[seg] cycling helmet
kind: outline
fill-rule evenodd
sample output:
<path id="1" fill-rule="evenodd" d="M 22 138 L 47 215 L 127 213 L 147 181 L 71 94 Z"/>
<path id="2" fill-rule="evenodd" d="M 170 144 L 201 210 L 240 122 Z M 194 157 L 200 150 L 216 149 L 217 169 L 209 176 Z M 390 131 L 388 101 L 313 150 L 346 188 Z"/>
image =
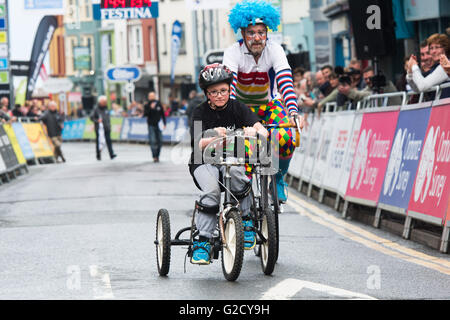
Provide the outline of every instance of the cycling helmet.
<path id="1" fill-rule="evenodd" d="M 233 79 L 233 75 L 231 71 L 227 67 L 219 63 L 215 63 L 205 66 L 200 73 L 199 78 L 199 85 L 202 90 L 206 90 L 211 85 L 224 82 L 225 83 L 231 84 Z"/>
<path id="2" fill-rule="evenodd" d="M 270 30 L 276 31 L 280 23 L 280 14 L 278 10 L 270 3 L 266 1 L 260 0 L 245 0 L 241 3 L 237 3 L 234 7 L 230 12 L 228 20 L 235 33 L 240 28 L 246 28 L 250 24 L 254 25 L 258 23 L 262 23 L 266 25 Z"/>

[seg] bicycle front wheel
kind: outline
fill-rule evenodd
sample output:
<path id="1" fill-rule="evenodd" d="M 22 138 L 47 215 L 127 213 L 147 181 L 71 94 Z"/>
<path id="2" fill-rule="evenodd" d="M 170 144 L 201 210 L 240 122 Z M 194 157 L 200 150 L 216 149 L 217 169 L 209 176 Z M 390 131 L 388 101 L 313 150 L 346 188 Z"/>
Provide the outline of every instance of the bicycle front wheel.
<path id="1" fill-rule="evenodd" d="M 225 242 L 222 246 L 222 268 L 225 278 L 229 281 L 235 281 L 239 276 L 242 267 L 244 255 L 244 234 L 242 220 L 240 212 L 236 209 L 231 209 L 226 216 L 224 227 L 224 234 Z"/>

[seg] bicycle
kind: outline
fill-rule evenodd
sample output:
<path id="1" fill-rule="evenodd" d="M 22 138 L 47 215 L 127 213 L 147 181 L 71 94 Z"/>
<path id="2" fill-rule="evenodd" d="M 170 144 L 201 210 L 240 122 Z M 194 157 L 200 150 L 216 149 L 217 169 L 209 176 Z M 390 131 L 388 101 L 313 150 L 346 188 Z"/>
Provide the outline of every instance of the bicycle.
<path id="1" fill-rule="evenodd" d="M 218 138 L 212 141 L 205 150 L 203 157 L 205 163 L 212 163 L 216 165 L 225 167 L 225 172 L 222 185 L 224 193 L 222 208 L 217 219 L 216 231 L 211 241 L 211 260 L 218 259 L 221 251 L 222 269 L 225 278 L 229 281 L 234 281 L 239 277 L 243 262 L 244 254 L 244 229 L 238 199 L 231 193 L 231 178 L 230 171 L 232 166 L 245 166 L 249 161 L 248 157 L 238 157 L 236 146 L 242 146 L 243 138 L 242 134 L 235 135 L 228 135 L 224 138 Z M 198 234 L 195 224 L 195 216 L 198 211 L 198 206 L 195 205 L 192 216 L 191 225 L 178 231 L 174 239 L 171 239 L 170 230 L 170 220 L 168 211 L 165 209 L 160 209 L 157 216 L 156 233 L 156 239 L 154 242 L 156 246 L 157 265 L 159 274 L 163 276 L 168 274 L 170 267 L 171 246 L 188 246 L 186 257 L 192 257 L 193 250 L 192 250 L 194 239 Z M 182 233 L 190 232 L 189 238 L 181 239 Z M 220 145 L 225 146 L 221 149 Z"/>
<path id="2" fill-rule="evenodd" d="M 252 172 L 253 176 L 252 199 L 253 197 L 252 216 L 259 238 L 254 249 L 255 255 L 261 257 L 261 264 L 263 272 L 267 275 L 272 274 L 279 255 L 279 223 L 280 203 L 278 200 L 278 194 L 275 179 L 276 170 L 272 167 L 273 163 L 265 161 L 267 163 L 259 162 L 255 163 Z M 296 132 L 294 143 L 295 148 L 300 146 L 300 129 L 297 121 L 294 117 L 295 125 L 289 123 L 277 124 L 265 124 L 264 127 L 271 130 L 281 128 L 294 128 Z M 267 156 L 271 159 L 271 153 Z M 269 146 L 267 150 L 272 151 Z M 271 241 L 266 239 L 273 239 Z"/>

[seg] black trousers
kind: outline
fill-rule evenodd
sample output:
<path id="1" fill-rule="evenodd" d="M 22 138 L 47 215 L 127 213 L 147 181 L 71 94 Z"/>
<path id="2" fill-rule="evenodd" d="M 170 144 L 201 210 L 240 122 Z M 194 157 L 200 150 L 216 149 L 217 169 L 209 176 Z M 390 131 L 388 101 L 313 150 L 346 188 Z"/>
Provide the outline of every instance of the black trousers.
<path id="1" fill-rule="evenodd" d="M 106 129 L 104 131 L 106 144 L 108 149 L 109 154 L 111 158 L 114 154 L 112 146 L 111 133 L 111 131 Z M 100 158 L 101 156 L 101 152 L 99 148 L 99 131 L 98 129 L 95 131 L 96 135 L 96 152 L 97 158 Z"/>

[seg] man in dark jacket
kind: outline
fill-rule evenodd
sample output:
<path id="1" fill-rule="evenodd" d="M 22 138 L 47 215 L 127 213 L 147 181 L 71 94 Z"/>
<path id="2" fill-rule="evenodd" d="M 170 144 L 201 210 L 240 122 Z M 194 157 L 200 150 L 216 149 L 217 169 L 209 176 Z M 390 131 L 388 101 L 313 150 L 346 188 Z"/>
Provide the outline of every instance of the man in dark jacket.
<path id="1" fill-rule="evenodd" d="M 51 140 L 54 146 L 56 161 L 61 157 L 62 161 L 66 162 L 61 149 L 62 141 L 62 130 L 64 125 L 64 121 L 61 117 L 57 110 L 57 105 L 55 101 L 50 101 L 47 111 L 39 117 L 39 120 L 43 122 L 47 129 L 47 133 Z"/>
<path id="2" fill-rule="evenodd" d="M 109 112 L 107 105 L 107 100 L 106 96 L 100 96 L 98 100 L 98 104 L 91 113 L 90 118 L 94 123 L 96 136 L 96 152 L 97 160 L 101 160 L 101 156 L 100 143 L 99 139 L 101 134 L 100 129 L 100 124 L 102 124 L 104 131 L 104 136 L 109 153 L 111 159 L 114 159 L 117 155 L 113 151 L 111 137 L 111 124 Z"/>
<path id="3" fill-rule="evenodd" d="M 147 117 L 148 130 L 149 140 L 151 150 L 153 157 L 154 162 L 159 162 L 159 158 L 162 145 L 162 133 L 159 127 L 159 122 L 162 118 L 164 125 L 164 129 L 166 125 L 166 119 L 164 114 L 164 110 L 160 102 L 156 99 L 156 95 L 154 91 L 148 93 L 148 102 L 144 106 L 144 113 L 143 117 Z"/>

